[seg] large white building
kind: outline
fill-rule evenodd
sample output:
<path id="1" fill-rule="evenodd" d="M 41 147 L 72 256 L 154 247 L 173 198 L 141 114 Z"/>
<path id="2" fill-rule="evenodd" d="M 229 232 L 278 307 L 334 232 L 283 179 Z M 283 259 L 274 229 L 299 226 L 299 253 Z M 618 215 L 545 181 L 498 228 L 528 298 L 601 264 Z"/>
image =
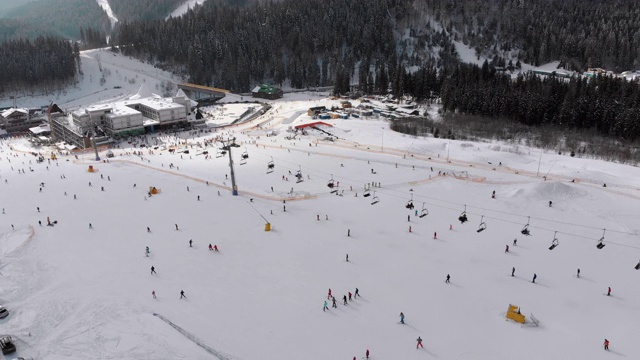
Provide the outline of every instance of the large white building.
<path id="1" fill-rule="evenodd" d="M 191 101 L 183 96 L 178 96 L 169 98 L 154 97 L 121 101 L 108 104 L 91 105 L 74 111 L 68 116 L 51 120 L 51 127 L 56 140 L 70 143 L 83 148 L 91 146 L 89 139 L 95 128 L 97 135 L 95 140 L 99 143 L 108 142 L 110 138 L 144 133 L 148 129 L 152 131 L 172 126 L 186 125 L 188 121 L 187 117 L 191 110 Z"/>

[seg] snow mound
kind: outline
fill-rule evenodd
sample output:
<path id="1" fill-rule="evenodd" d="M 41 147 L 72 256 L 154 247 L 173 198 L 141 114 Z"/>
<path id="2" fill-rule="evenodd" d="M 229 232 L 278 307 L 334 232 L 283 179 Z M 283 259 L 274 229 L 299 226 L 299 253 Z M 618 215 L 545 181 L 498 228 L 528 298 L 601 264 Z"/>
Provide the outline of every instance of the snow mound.
<path id="1" fill-rule="evenodd" d="M 540 199 L 549 200 L 547 199 L 556 200 L 573 200 L 582 198 L 591 199 L 594 197 L 588 192 L 565 183 L 551 181 L 546 182 L 538 183 L 528 187 L 526 186 L 515 191 L 511 196 L 513 198 L 520 198 L 536 200 Z"/>
<path id="2" fill-rule="evenodd" d="M 33 227 L 29 226 L 23 228 L 1 234 L 0 235 L 0 256 L 4 257 L 9 254 L 20 248 L 25 244 L 33 237 L 34 233 Z"/>

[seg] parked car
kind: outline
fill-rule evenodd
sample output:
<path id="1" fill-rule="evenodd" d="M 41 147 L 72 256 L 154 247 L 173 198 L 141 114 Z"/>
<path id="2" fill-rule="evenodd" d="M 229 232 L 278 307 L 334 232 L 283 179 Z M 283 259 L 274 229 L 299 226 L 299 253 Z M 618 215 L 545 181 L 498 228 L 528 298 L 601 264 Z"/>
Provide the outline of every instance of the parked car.
<path id="1" fill-rule="evenodd" d="M 5 318 L 9 315 L 9 313 L 7 309 L 0 305 L 0 319 Z"/>
<path id="2" fill-rule="evenodd" d="M 12 341 L 11 337 L 9 336 L 5 336 L 1 338 L 0 339 L 0 348 L 2 352 L 4 355 L 15 352 L 16 348 Z"/>

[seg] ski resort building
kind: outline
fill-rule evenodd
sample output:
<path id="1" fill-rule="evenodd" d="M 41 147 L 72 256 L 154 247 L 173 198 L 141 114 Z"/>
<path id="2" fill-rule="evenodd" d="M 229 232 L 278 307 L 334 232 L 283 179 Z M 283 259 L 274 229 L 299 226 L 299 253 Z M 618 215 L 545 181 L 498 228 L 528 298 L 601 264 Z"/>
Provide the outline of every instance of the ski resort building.
<path id="1" fill-rule="evenodd" d="M 64 141 L 84 149 L 92 145 L 90 139 L 94 131 L 96 132 L 96 143 L 100 145 L 110 143 L 112 138 L 140 134 L 146 132 L 153 132 L 157 129 L 179 126 L 186 126 L 188 122 L 187 116 L 191 108 L 191 101 L 184 97 L 178 96 L 169 98 L 153 97 L 122 101 L 109 104 L 92 105 L 85 108 L 78 109 L 66 116 L 51 119 L 51 128 L 56 141 Z"/>
<path id="2" fill-rule="evenodd" d="M 273 100 L 278 99 L 283 97 L 283 91 L 280 89 L 270 85 L 262 84 L 264 85 L 256 86 L 252 91 L 252 96 L 255 98 L 261 98 Z"/>
<path id="3" fill-rule="evenodd" d="M 27 109 L 25 108 L 11 108 L 0 112 L 0 127 L 9 133 L 15 132 L 26 131 L 30 128 L 38 125 L 43 122 L 42 116 L 36 116 Z"/>

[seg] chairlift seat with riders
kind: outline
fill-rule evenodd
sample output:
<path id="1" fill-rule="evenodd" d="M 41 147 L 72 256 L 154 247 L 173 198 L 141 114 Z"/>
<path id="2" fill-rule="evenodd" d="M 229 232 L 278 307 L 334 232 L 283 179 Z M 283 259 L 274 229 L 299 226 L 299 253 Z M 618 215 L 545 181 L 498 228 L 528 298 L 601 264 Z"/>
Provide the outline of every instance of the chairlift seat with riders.
<path id="1" fill-rule="evenodd" d="M 295 182 L 299 183 L 304 181 L 303 176 L 301 172 L 301 170 L 298 170 L 295 176 L 297 179 L 297 181 Z"/>
<path id="2" fill-rule="evenodd" d="M 378 201 L 380 201 L 378 196 L 376 194 L 375 196 L 375 191 L 373 196 L 372 198 L 371 205 L 375 205 L 376 204 L 380 202 Z"/>
<path id="3" fill-rule="evenodd" d="M 366 189 L 363 194 L 363 197 L 368 197 L 372 194 L 370 194 L 370 190 L 368 189 Z"/>
<path id="4" fill-rule="evenodd" d="M 605 247 L 604 241 L 604 237 L 606 230 L 604 228 L 603 235 L 599 240 L 596 246 L 599 249 L 601 249 Z"/>
<path id="5" fill-rule="evenodd" d="M 458 218 L 458 219 L 461 223 L 462 224 L 468 221 L 467 214 L 466 216 L 466 211 L 464 211 Z"/>
<path id="6" fill-rule="evenodd" d="M 555 236 L 554 234 L 554 240 L 553 238 L 552 244 L 549 248 L 549 250 L 553 250 L 554 249 L 559 245 L 559 241 L 558 240 Z M 556 232 L 557 234 L 557 231 Z"/>
<path id="7" fill-rule="evenodd" d="M 413 210 L 414 208 L 414 206 L 412 200 L 408 201 L 405 207 L 408 209 Z"/>
<path id="8" fill-rule="evenodd" d="M 528 228 L 529 226 L 529 224 L 526 224 L 521 231 L 522 234 L 525 235 L 530 236 L 530 232 Z"/>
<path id="9" fill-rule="evenodd" d="M 428 215 L 429 214 L 428 210 L 425 206 L 424 204 L 426 203 L 423 203 L 422 209 L 420 214 L 419 217 L 422 218 Z"/>
<path id="10" fill-rule="evenodd" d="M 483 220 L 483 218 L 484 216 L 481 217 L 481 223 L 480 221 L 479 227 L 477 231 L 479 233 L 485 230 L 486 228 L 486 224 Z"/>

